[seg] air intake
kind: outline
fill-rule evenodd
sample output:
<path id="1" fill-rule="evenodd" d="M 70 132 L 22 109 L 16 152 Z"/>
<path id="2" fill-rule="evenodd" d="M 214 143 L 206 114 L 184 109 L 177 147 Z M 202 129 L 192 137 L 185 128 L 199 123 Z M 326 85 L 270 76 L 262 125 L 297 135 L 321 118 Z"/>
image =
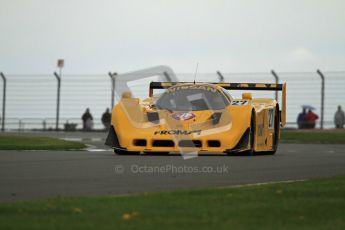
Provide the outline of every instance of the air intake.
<path id="1" fill-rule="evenodd" d="M 171 140 L 154 140 L 152 144 L 153 147 L 174 147 L 175 145 L 173 141 Z"/>
<path id="2" fill-rule="evenodd" d="M 221 146 L 220 141 L 216 140 L 208 140 L 207 142 L 209 147 L 220 147 Z"/>
<path id="3" fill-rule="evenodd" d="M 179 146 L 182 147 L 198 147 L 198 148 L 202 147 L 202 142 L 199 140 L 182 140 L 179 142 Z"/>
<path id="4" fill-rule="evenodd" d="M 134 141 L 134 145 L 137 146 L 146 146 L 147 145 L 147 141 L 144 139 L 135 139 Z"/>

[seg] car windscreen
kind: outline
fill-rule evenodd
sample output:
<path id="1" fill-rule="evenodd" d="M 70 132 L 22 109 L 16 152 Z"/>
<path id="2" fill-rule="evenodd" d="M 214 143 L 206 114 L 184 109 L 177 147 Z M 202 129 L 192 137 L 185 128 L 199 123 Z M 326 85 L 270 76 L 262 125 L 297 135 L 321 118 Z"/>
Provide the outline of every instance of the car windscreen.
<path id="1" fill-rule="evenodd" d="M 212 91 L 201 89 L 192 89 L 182 89 L 174 91 L 166 91 L 157 101 L 155 106 L 159 109 L 166 109 L 172 111 L 190 111 L 211 110 L 220 110 L 225 108 L 229 103 L 221 93 L 217 91 Z"/>

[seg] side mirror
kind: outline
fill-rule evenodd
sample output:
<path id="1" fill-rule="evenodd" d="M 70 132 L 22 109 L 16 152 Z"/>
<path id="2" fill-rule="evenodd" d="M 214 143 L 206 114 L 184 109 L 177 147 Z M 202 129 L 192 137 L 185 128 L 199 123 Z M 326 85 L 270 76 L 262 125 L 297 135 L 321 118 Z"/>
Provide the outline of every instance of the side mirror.
<path id="1" fill-rule="evenodd" d="M 246 93 L 242 93 L 242 99 L 252 100 L 252 94 L 247 92 Z"/>

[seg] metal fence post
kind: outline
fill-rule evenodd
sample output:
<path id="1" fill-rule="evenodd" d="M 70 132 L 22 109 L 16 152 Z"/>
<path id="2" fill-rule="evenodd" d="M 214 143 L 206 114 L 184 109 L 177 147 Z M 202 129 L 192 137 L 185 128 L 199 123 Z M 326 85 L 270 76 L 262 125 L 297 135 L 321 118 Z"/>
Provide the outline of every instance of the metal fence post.
<path id="1" fill-rule="evenodd" d="M 4 131 L 5 129 L 5 120 L 6 104 L 6 79 L 3 73 L 2 72 L 0 73 L 2 80 L 3 78 L 3 93 L 2 110 L 2 120 L 1 118 L 2 123 L 1 130 Z"/>
<path id="2" fill-rule="evenodd" d="M 323 129 L 324 125 L 324 106 L 325 90 L 325 77 L 323 73 L 318 69 L 317 72 L 318 74 L 321 78 L 321 115 L 320 124 L 320 128 Z"/>
<path id="3" fill-rule="evenodd" d="M 61 81 L 61 76 L 59 75 L 55 72 L 54 71 L 54 76 L 56 77 L 58 85 L 57 83 L 57 98 L 56 115 L 56 131 L 58 131 L 59 127 L 59 121 L 60 105 L 60 97 Z"/>
<path id="4" fill-rule="evenodd" d="M 219 78 L 219 82 L 221 83 L 224 82 L 225 78 L 224 77 L 220 71 L 218 71 L 216 72 Z"/>
<path id="5" fill-rule="evenodd" d="M 275 79 L 275 83 L 278 84 L 279 84 L 279 77 L 275 71 L 273 70 L 271 70 L 271 74 L 273 75 Z M 278 101 L 278 91 L 275 91 L 275 100 Z"/>
<path id="6" fill-rule="evenodd" d="M 118 74 L 115 72 L 113 73 L 109 72 L 108 74 L 111 79 L 111 109 L 110 109 L 111 111 L 114 106 L 114 100 L 115 96 L 114 98 L 115 90 L 115 76 Z"/>

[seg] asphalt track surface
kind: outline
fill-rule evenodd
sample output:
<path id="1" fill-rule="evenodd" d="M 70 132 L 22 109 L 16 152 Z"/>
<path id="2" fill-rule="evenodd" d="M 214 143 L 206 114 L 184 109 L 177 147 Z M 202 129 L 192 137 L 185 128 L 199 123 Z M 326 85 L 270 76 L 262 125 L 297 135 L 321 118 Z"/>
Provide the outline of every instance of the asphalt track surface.
<path id="1" fill-rule="evenodd" d="M 62 196 L 80 196 L 122 194 L 194 188 L 217 187 L 245 184 L 292 180 L 301 180 L 320 177 L 339 175 L 345 175 L 345 145 L 321 145 L 281 144 L 275 156 L 242 156 L 204 155 L 188 160 L 183 159 L 180 155 L 162 156 L 145 155 L 141 156 L 119 156 L 115 155 L 103 146 L 104 133 L 93 133 L 89 134 L 77 133 L 68 134 L 60 133 L 47 135 L 72 139 L 82 138 L 83 142 L 91 145 L 88 151 L 0 151 L 0 201 L 10 201 Z M 43 135 L 39 133 L 26 135 Z"/>

